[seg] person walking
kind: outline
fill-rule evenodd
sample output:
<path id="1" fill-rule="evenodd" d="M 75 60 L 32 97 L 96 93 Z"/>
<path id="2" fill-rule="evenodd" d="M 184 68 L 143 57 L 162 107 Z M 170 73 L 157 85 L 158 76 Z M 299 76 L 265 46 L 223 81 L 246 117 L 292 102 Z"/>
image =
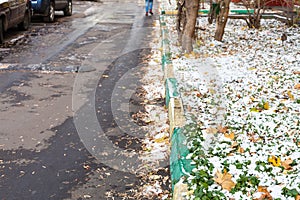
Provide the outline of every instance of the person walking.
<path id="1" fill-rule="evenodd" d="M 146 14 L 145 14 L 147 17 L 149 12 L 152 16 L 153 14 L 153 10 L 152 12 L 153 4 L 153 0 L 145 0 L 145 2 L 146 6 L 145 4 Z"/>

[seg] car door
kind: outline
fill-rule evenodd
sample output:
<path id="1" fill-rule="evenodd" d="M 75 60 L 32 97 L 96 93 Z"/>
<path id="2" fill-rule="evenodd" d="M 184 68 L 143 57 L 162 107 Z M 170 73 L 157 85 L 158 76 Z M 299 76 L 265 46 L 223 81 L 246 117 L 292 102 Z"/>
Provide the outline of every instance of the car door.
<path id="1" fill-rule="evenodd" d="M 18 21 L 18 13 L 19 15 L 18 7 L 19 5 L 18 0 L 9 0 L 7 1 L 9 9 L 9 13 L 7 17 L 8 17 L 7 20 L 8 24 L 8 28 L 13 27 Z"/>
<path id="2" fill-rule="evenodd" d="M 61 10 L 65 8 L 67 6 L 68 2 L 67 0 L 55 0 L 55 10 Z"/>
<path id="3" fill-rule="evenodd" d="M 18 20 L 18 23 L 22 22 L 24 18 L 26 10 L 27 0 L 17 0 L 18 8 L 18 18 L 17 16 Z"/>

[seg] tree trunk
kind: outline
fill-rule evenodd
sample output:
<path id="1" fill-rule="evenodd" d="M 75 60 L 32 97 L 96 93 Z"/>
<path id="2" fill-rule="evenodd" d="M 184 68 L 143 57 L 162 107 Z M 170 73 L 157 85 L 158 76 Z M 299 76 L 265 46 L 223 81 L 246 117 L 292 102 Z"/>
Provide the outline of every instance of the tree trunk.
<path id="1" fill-rule="evenodd" d="M 186 24 L 183 31 L 182 40 L 182 48 L 183 52 L 189 53 L 193 51 L 193 45 L 192 47 L 193 41 L 193 37 L 194 39 L 196 21 L 198 14 L 199 4 L 199 0 L 186 0 L 185 4 L 186 10 Z"/>
<path id="2" fill-rule="evenodd" d="M 177 2 L 178 12 L 176 24 L 176 27 L 178 35 L 178 41 L 181 46 L 182 44 L 182 37 L 184 28 L 186 24 L 186 15 L 184 5 L 185 5 L 185 1 L 184 0 L 180 0 Z"/>
<path id="3" fill-rule="evenodd" d="M 265 11 L 267 1 L 268 2 L 274 1 L 272 0 L 255 0 L 253 5 L 253 2 L 249 0 L 244 0 L 243 3 L 243 4 L 246 8 L 248 12 L 248 18 L 245 19 L 247 24 L 249 28 L 254 28 L 259 29 L 261 25 L 261 19 L 262 15 Z M 254 12 L 252 13 L 249 11 L 252 9 L 254 9 Z"/>
<path id="4" fill-rule="evenodd" d="M 223 41 L 222 40 L 224 33 L 225 28 L 227 21 L 229 12 L 229 8 L 230 0 L 221 0 L 220 3 L 220 12 L 218 16 L 217 17 L 216 21 L 217 23 L 215 35 L 215 39 L 219 41 Z"/>

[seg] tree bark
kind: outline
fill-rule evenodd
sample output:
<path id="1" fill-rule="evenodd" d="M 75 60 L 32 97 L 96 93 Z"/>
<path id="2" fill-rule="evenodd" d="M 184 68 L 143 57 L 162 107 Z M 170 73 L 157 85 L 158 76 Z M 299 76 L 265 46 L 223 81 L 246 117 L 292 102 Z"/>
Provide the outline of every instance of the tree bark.
<path id="1" fill-rule="evenodd" d="M 176 27 L 178 35 L 178 41 L 181 46 L 182 44 L 182 37 L 184 28 L 186 24 L 186 15 L 184 6 L 185 4 L 185 0 L 180 0 L 177 2 L 178 12 L 176 24 Z"/>
<path id="2" fill-rule="evenodd" d="M 215 39 L 219 41 L 223 41 L 222 40 L 224 33 L 225 28 L 227 21 L 229 12 L 229 8 L 230 0 L 221 0 L 220 3 L 220 12 L 218 16 L 217 17 L 216 21 L 217 23 L 215 35 Z"/>
<path id="3" fill-rule="evenodd" d="M 186 24 L 183 31 L 182 40 L 182 48 L 183 52 L 189 53 L 193 51 L 193 45 L 192 47 L 195 32 L 196 18 L 197 20 L 199 5 L 199 0 L 186 0 L 185 4 L 186 10 Z"/>

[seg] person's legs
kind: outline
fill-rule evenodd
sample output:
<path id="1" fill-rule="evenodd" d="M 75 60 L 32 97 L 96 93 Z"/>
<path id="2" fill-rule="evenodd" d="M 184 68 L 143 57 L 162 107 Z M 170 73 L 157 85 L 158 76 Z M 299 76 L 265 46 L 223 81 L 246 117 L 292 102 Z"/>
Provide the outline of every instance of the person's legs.
<path id="1" fill-rule="evenodd" d="M 149 0 L 149 12 L 152 16 L 153 14 L 152 10 L 153 6 L 153 0 Z"/>
<path id="2" fill-rule="evenodd" d="M 150 5 L 149 4 L 149 0 L 145 0 L 145 4 L 146 16 L 148 16 L 149 7 Z"/>

